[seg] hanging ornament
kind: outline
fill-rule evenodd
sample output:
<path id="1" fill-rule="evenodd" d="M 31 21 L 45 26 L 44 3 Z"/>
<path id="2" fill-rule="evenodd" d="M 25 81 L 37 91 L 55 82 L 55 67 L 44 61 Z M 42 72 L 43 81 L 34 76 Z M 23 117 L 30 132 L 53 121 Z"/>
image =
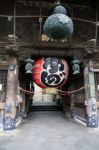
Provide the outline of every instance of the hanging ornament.
<path id="1" fill-rule="evenodd" d="M 25 71 L 27 71 L 24 73 L 28 74 L 32 74 L 32 69 L 34 60 L 30 59 L 32 58 L 27 58 L 29 59 L 26 59 Z"/>
<path id="2" fill-rule="evenodd" d="M 53 11 L 53 14 L 63 14 L 67 15 L 67 11 L 63 6 L 59 5 L 60 6 L 56 6 Z"/>
<path id="3" fill-rule="evenodd" d="M 54 39 L 59 40 L 71 37 L 73 32 L 73 23 L 70 17 L 67 16 L 67 12 L 66 8 L 60 5 L 58 6 L 56 6 L 53 10 L 53 14 L 47 18 L 43 27 L 44 33 L 49 37 Z"/>
<path id="4" fill-rule="evenodd" d="M 36 84 L 42 88 L 51 87 L 60 87 L 64 84 L 65 84 L 68 79 L 69 73 L 69 67 L 67 63 L 64 59 L 57 58 L 51 57 L 47 57 L 49 58 L 43 58 L 39 59 L 36 61 L 35 62 L 33 68 L 33 80 Z"/>

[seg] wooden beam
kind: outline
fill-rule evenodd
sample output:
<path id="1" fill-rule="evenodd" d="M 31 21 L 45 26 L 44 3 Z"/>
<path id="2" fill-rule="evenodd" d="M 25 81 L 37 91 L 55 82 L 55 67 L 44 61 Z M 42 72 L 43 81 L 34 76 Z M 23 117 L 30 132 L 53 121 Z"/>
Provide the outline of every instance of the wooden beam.
<path id="1" fill-rule="evenodd" d="M 0 63 L 0 70 L 7 70 L 8 68 L 8 63 L 4 64 L 3 61 L 1 65 Z"/>
<path id="2" fill-rule="evenodd" d="M 40 46 L 42 47 L 29 48 L 29 47 L 20 48 L 19 53 L 18 51 L 19 57 L 30 55 L 37 56 L 37 57 L 44 56 L 56 56 L 60 57 L 61 56 L 66 57 L 70 56 L 68 57 L 73 57 L 75 54 L 75 57 L 79 59 L 82 60 L 84 57 L 84 49 L 82 48 L 77 48 L 77 49 L 73 47 L 69 48 L 63 47 L 65 48 L 57 47 L 56 48 L 52 46 L 53 47 L 44 47 Z M 5 49 L 1 49 L 0 52 L 1 55 L 7 55 L 8 53 L 9 52 Z M 77 54 L 77 57 L 76 56 Z"/>
<path id="3" fill-rule="evenodd" d="M 84 73 L 84 77 L 85 93 L 85 97 L 86 113 L 87 125 L 88 127 L 97 128 L 98 126 L 98 122 L 97 109 L 96 98 L 95 85 L 94 72 L 89 69 L 92 68 L 91 63 L 88 63 L 90 64 L 86 64 L 89 66 L 85 66 Z"/>

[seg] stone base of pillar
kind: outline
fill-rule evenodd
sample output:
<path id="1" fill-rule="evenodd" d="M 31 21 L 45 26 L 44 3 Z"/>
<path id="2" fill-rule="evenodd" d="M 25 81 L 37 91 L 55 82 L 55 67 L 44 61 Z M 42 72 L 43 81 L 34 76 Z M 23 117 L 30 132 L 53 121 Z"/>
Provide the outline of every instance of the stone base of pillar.
<path id="1" fill-rule="evenodd" d="M 13 119 L 10 117 L 5 117 L 3 123 L 3 130 L 12 130 L 16 128 L 16 123 L 15 119 Z"/>
<path id="2" fill-rule="evenodd" d="M 90 98 L 88 104 L 87 108 L 86 106 L 87 114 L 86 118 L 87 122 L 87 127 L 97 128 L 98 126 L 98 118 L 97 109 L 96 102 L 96 98 Z"/>
<path id="3" fill-rule="evenodd" d="M 71 118 L 75 118 L 76 114 L 75 115 L 75 110 L 72 110 L 71 113 Z"/>
<path id="4" fill-rule="evenodd" d="M 20 116 L 23 118 L 21 119 L 26 119 L 27 117 L 28 116 L 26 111 L 21 111 Z"/>
<path id="5" fill-rule="evenodd" d="M 97 115 L 93 114 L 95 115 L 89 116 L 87 116 L 87 127 L 96 128 L 98 127 L 98 120 L 97 122 L 98 118 Z"/>

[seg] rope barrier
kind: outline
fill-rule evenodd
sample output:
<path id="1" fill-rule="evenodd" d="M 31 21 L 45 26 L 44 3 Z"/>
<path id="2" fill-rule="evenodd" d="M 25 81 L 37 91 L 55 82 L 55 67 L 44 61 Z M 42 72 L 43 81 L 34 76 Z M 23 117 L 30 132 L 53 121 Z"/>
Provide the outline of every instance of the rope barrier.
<path id="1" fill-rule="evenodd" d="M 20 87 L 19 88 L 20 90 L 25 93 L 29 95 L 39 94 L 39 93 L 43 92 L 43 90 L 36 92 L 32 92 L 24 89 Z"/>
<path id="2" fill-rule="evenodd" d="M 66 94 L 72 94 L 80 91 L 84 89 L 84 87 L 82 87 L 76 90 L 68 91 L 57 90 L 60 92 Z"/>
<path id="3" fill-rule="evenodd" d="M 84 89 L 84 87 L 82 87 L 76 90 L 68 91 L 64 91 L 57 89 L 59 95 L 69 95 L 80 91 Z M 24 89 L 20 87 L 19 88 L 20 90 L 25 93 L 29 95 L 39 94 L 46 90 L 46 89 L 36 92 L 32 92 Z"/>

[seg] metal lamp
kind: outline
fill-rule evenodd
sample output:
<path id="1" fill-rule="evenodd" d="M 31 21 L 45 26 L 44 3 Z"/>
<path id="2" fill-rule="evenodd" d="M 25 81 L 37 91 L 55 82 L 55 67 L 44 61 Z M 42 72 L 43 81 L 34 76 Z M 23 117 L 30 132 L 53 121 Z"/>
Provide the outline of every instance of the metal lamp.
<path id="1" fill-rule="evenodd" d="M 74 60 L 71 62 L 72 66 L 73 74 L 75 75 L 80 73 L 80 61 L 78 60 Z"/>
<path id="2" fill-rule="evenodd" d="M 35 61 L 30 58 L 29 58 L 27 59 L 26 59 L 25 63 L 26 61 L 25 70 L 26 72 L 24 73 L 28 74 L 32 74 L 33 62 Z"/>

